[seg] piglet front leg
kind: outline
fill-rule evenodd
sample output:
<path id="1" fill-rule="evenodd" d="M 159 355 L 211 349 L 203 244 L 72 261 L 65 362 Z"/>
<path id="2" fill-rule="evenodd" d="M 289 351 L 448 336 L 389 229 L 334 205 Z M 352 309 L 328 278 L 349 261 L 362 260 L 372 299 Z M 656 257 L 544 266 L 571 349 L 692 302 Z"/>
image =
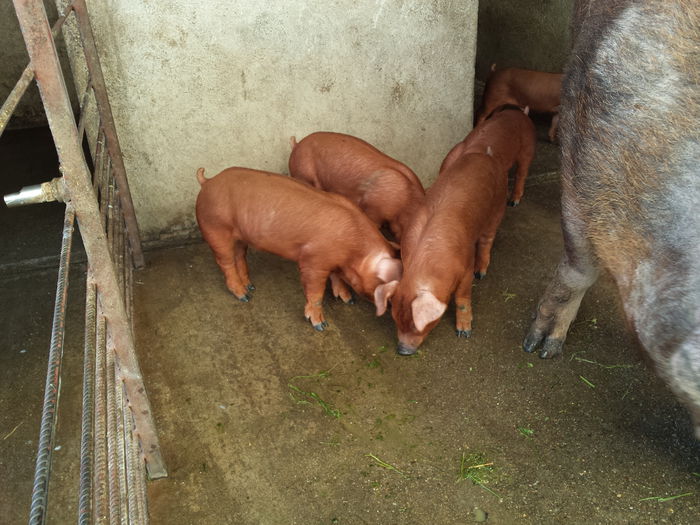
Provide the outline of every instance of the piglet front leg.
<path id="1" fill-rule="evenodd" d="M 322 303 L 326 285 L 330 272 L 323 270 L 319 270 L 303 266 L 300 264 L 299 268 L 300 270 L 301 280 L 304 291 L 306 302 L 304 314 L 306 319 L 310 321 L 315 330 L 319 331 L 323 331 L 328 325 L 323 316 Z"/>
<path id="2" fill-rule="evenodd" d="M 331 285 L 334 298 L 340 298 L 344 303 L 349 304 L 354 304 L 354 299 L 351 291 L 347 284 L 340 277 L 337 273 L 334 272 L 330 274 Z"/>

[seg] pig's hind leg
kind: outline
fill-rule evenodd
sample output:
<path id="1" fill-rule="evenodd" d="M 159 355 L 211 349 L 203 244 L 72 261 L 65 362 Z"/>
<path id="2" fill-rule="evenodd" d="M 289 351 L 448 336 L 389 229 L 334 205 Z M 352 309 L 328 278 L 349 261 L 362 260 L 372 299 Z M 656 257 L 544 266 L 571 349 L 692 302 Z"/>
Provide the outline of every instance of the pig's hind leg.
<path id="1" fill-rule="evenodd" d="M 224 275 L 227 287 L 232 294 L 238 299 L 243 302 L 247 302 L 251 299 L 248 290 L 247 285 L 249 285 L 247 274 L 247 264 L 245 264 L 245 248 L 242 253 L 245 276 L 240 275 L 237 260 L 240 256 L 240 248 L 238 256 L 234 246 L 238 246 L 240 241 L 234 240 L 232 232 L 218 231 L 214 232 L 207 230 L 204 234 L 205 239 L 214 253 L 216 261 Z"/>
<path id="2" fill-rule="evenodd" d="M 563 222 L 565 251 L 556 270 L 555 276 L 548 286 L 538 305 L 535 319 L 523 343 L 523 347 L 526 352 L 533 352 L 542 342 L 542 347 L 539 354 L 540 358 L 551 358 L 561 353 L 569 326 L 576 316 L 582 299 L 586 291 L 597 279 L 598 271 L 590 243 L 585 235 L 581 221 L 574 216 L 574 206 L 567 206 L 564 201 L 563 209 L 570 212 L 564 214 Z"/>
<path id="3" fill-rule="evenodd" d="M 326 285 L 330 272 L 325 270 L 319 270 L 307 267 L 300 262 L 299 266 L 302 284 L 306 300 L 304 313 L 306 319 L 310 321 L 315 330 L 319 331 L 323 331 L 328 325 L 323 316 L 322 303 Z"/>
<path id="4" fill-rule="evenodd" d="M 254 286 L 250 281 L 248 267 L 246 258 L 248 245 L 242 241 L 234 241 L 234 258 L 235 266 L 241 281 L 248 293 L 255 290 Z"/>
<path id="5" fill-rule="evenodd" d="M 498 228 L 503 218 L 505 211 L 505 205 L 500 205 L 497 210 L 490 219 L 490 223 L 487 226 L 486 230 L 479 238 L 476 244 L 476 252 L 474 260 L 474 277 L 481 279 L 486 275 L 490 262 L 492 248 Z"/>
<path id="6" fill-rule="evenodd" d="M 535 137 L 533 136 L 524 140 L 517 158 L 517 169 L 515 174 L 513 191 L 508 205 L 512 207 L 517 206 L 520 202 L 524 193 L 525 184 L 529 169 L 535 153 Z"/>

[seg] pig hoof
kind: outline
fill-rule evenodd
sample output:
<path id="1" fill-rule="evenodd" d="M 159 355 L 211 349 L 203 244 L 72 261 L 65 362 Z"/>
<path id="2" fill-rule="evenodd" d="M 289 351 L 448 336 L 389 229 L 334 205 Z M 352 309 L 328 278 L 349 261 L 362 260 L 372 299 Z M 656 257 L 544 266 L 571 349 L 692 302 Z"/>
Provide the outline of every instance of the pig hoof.
<path id="1" fill-rule="evenodd" d="M 474 273 L 475 278 L 479 280 L 483 279 L 486 275 L 486 272 L 484 272 L 478 271 Z"/>
<path id="2" fill-rule="evenodd" d="M 472 330 L 456 330 L 456 333 L 457 337 L 461 337 L 468 338 L 471 336 Z"/>
<path id="3" fill-rule="evenodd" d="M 237 297 L 238 300 L 242 302 L 249 302 L 251 298 L 248 294 L 244 294 L 242 297 Z"/>
<path id="4" fill-rule="evenodd" d="M 512 201 L 508 201 L 508 206 L 513 207 L 514 207 L 518 206 L 519 202 L 520 201 L 514 201 L 510 200 Z"/>
<path id="5" fill-rule="evenodd" d="M 523 351 L 530 353 L 534 352 L 536 348 L 542 340 L 542 334 L 538 332 L 531 331 L 527 335 L 523 342 Z"/>
<path id="6" fill-rule="evenodd" d="M 328 326 L 328 322 L 326 321 L 321 321 L 323 322 L 313 325 L 313 328 L 317 331 L 324 331 L 327 326 Z"/>
<path id="7" fill-rule="evenodd" d="M 397 349 L 397 352 L 399 355 L 408 356 L 415 354 L 418 348 L 412 347 L 403 343 L 399 342 Z"/>
<path id="8" fill-rule="evenodd" d="M 255 286 L 251 283 L 247 285 L 246 289 L 250 292 L 254 291 L 256 290 Z"/>
<path id="9" fill-rule="evenodd" d="M 349 297 L 351 298 L 347 301 L 345 301 L 345 304 L 354 305 L 356 302 L 354 297 Z"/>
<path id="10" fill-rule="evenodd" d="M 563 340 L 557 339 L 547 339 L 544 344 L 542 349 L 539 354 L 539 358 L 546 359 L 552 358 L 561 353 L 563 349 Z"/>

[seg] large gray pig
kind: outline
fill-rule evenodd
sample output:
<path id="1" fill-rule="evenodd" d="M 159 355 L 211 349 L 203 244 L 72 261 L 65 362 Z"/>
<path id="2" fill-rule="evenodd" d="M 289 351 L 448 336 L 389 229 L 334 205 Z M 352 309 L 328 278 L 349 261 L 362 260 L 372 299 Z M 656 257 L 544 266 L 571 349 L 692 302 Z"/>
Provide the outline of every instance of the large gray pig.
<path id="1" fill-rule="evenodd" d="M 554 276 L 538 306 L 536 317 L 524 342 L 524 349 L 531 353 L 543 342 L 539 357 L 550 358 L 560 353 L 570 324 L 575 317 L 584 293 L 596 280 L 600 266 L 610 271 L 616 282 L 630 327 L 654 363 L 657 371 L 690 410 L 696 436 L 700 440 L 700 134 L 700 3 L 696 0 L 581 0 L 576 3 L 572 25 L 574 41 L 573 53 L 563 82 L 560 133 L 562 153 L 562 221 L 565 251 Z"/>

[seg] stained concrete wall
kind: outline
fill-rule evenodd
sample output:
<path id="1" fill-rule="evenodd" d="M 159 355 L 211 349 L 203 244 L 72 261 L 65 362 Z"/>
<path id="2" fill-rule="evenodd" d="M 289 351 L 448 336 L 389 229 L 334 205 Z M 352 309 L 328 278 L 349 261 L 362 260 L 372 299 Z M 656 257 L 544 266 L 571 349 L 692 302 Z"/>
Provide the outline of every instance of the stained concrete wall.
<path id="1" fill-rule="evenodd" d="M 161 2 L 137 0 L 92 0 L 88 4 L 120 138 L 140 227 L 146 239 L 186 234 L 195 228 L 193 209 L 198 189 L 194 170 L 203 165 L 210 177 L 227 166 L 237 165 L 279 172 L 286 171 L 291 134 L 300 138 L 318 129 L 355 134 L 411 166 L 426 184 L 434 179 L 443 156 L 471 128 L 477 11 L 477 0 L 387 0 L 270 2 L 217 0 L 193 4 L 185 0 L 172 0 L 165 9 Z M 73 39 L 66 35 L 69 48 Z"/>
<path id="2" fill-rule="evenodd" d="M 574 0 L 482 0 L 479 5 L 476 74 L 478 79 L 485 80 L 492 63 L 496 63 L 498 68 L 509 67 L 519 67 L 551 72 L 561 72 L 568 59 L 570 47 L 569 22 Z"/>

